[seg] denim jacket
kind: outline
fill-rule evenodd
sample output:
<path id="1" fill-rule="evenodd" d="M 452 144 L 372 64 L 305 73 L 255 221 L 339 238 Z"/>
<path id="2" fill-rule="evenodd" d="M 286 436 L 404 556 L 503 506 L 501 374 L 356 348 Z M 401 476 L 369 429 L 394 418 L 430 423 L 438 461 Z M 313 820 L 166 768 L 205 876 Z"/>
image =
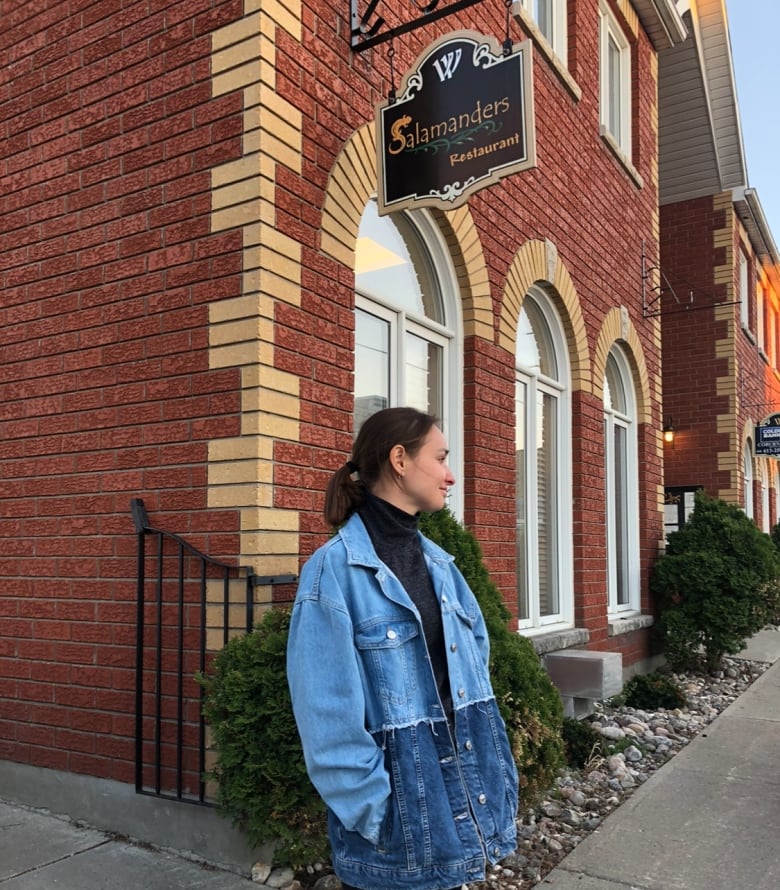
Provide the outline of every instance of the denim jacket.
<path id="1" fill-rule="evenodd" d="M 473 594 L 448 553 L 421 535 L 424 554 L 441 609 L 454 711 L 453 731 L 443 711 L 425 643 L 419 613 L 402 585 L 377 556 L 361 519 L 354 514 L 335 536 L 313 555 L 303 568 L 291 620 L 288 649 L 288 674 L 293 706 L 309 775 L 328 808 L 328 827 L 335 871 L 343 882 L 368 890 L 395 888 L 438 890 L 484 879 L 486 863 L 501 860 L 515 848 L 518 776 L 502 719 L 497 708 L 488 673 L 488 641 L 484 621 Z"/>

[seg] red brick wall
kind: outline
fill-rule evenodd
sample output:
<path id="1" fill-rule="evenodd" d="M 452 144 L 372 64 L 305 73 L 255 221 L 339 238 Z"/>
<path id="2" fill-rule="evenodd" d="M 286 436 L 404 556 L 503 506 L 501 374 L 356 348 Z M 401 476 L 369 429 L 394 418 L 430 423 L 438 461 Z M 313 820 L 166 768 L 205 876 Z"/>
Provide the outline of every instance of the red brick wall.
<path id="1" fill-rule="evenodd" d="M 748 249 L 750 287 L 749 328 L 746 332 L 740 321 L 740 284 L 741 226 L 732 208 L 716 210 L 712 196 L 662 207 L 662 266 L 683 305 L 678 305 L 671 296 L 665 296 L 660 304 L 663 311 L 663 365 L 664 415 L 671 418 L 675 431 L 674 446 L 665 446 L 665 485 L 670 486 L 702 486 L 711 496 L 723 496 L 740 506 L 744 506 L 743 432 L 747 426 L 753 439 L 752 427 L 764 417 L 780 409 L 776 373 L 762 355 L 757 342 L 755 283 L 761 261 Z M 715 247 L 715 232 L 731 229 L 732 288 L 729 294 L 725 285 L 713 285 L 713 270 L 729 262 L 725 247 Z M 733 331 L 733 365 L 730 370 L 727 358 L 716 356 L 716 342 L 725 342 Z M 733 426 L 738 443 L 735 447 L 727 432 L 718 432 L 718 415 L 734 416 Z M 716 302 L 732 301 L 726 308 L 733 324 L 717 319 L 711 306 Z M 718 466 L 718 453 L 733 455 L 736 477 Z M 754 517 L 760 525 L 763 518 L 756 471 L 754 498 Z M 723 378 L 732 380 L 724 387 Z"/>
<path id="2" fill-rule="evenodd" d="M 729 412 L 729 396 L 718 394 L 717 379 L 728 374 L 727 359 L 715 356 L 715 342 L 728 336 L 727 322 L 716 320 L 712 305 L 729 299 L 725 286 L 713 284 L 714 268 L 727 262 L 726 248 L 715 248 L 714 232 L 730 224 L 724 211 L 714 209 L 712 196 L 661 207 L 661 266 L 681 303 L 668 293 L 656 304 L 662 312 L 663 347 L 664 415 L 672 420 L 675 431 L 675 446 L 665 445 L 665 485 L 670 486 L 704 486 L 709 493 L 715 495 L 730 484 L 728 472 L 717 468 L 717 452 L 729 449 L 728 435 L 717 430 L 717 416 Z"/>
<path id="3" fill-rule="evenodd" d="M 210 235 L 210 167 L 240 155 L 241 95 L 210 99 L 210 31 L 239 16 L 240 3 L 197 0 L 144 3 L 80 2 L 39 2 L 2 5 L 0 36 L 0 339 L 0 737 L 0 756 L 93 775 L 132 781 L 135 614 L 135 543 L 129 499 L 141 495 L 157 524 L 186 535 L 213 555 L 236 556 L 237 516 L 206 510 L 206 442 L 238 432 L 238 373 L 208 370 L 208 302 L 240 293 L 241 233 Z"/>
<path id="4" fill-rule="evenodd" d="M 634 48 L 636 121 L 632 159 L 645 184 L 639 188 L 599 136 L 598 75 L 598 4 L 593 0 L 569 3 L 570 71 L 583 93 L 577 102 L 543 56 L 534 49 L 534 95 L 538 166 L 471 197 L 469 205 L 483 242 L 496 317 L 500 315 L 507 271 L 518 248 L 529 239 L 551 239 L 575 284 L 586 323 L 591 357 L 606 311 L 617 305 L 625 305 L 642 342 L 649 375 L 658 373 L 659 364 L 651 337 L 652 324 L 641 315 L 641 239 L 653 253 L 653 214 L 658 205 L 652 176 L 657 149 L 652 123 L 657 89 L 651 75 L 651 46 L 642 31 Z M 308 205 L 284 198 L 291 212 L 279 216 L 279 228 L 295 237 L 305 233 L 302 316 L 316 317 L 329 342 L 318 349 L 317 368 L 329 378 L 310 379 L 315 365 L 295 347 L 310 340 L 286 307 L 277 317 L 281 336 L 292 348 L 278 359 L 285 369 L 303 368 L 304 418 L 320 418 L 322 408 L 339 433 L 323 432 L 316 421 L 303 432 L 312 447 L 300 468 L 336 466 L 350 446 L 351 376 L 343 371 L 351 356 L 353 282 L 348 270 L 336 268 L 317 253 L 319 213 L 331 169 L 339 151 L 357 128 L 373 117 L 375 105 L 386 97 L 391 82 L 386 47 L 353 56 L 346 49 L 346 28 L 324 42 L 333 21 L 330 6 L 316 2 L 305 7 L 303 50 L 289 35 L 280 33 L 279 93 L 304 112 L 304 169 L 300 179 L 285 171 L 281 179 L 284 190 L 305 195 Z M 479 535 L 491 573 L 516 611 L 514 490 L 514 357 L 482 342 L 465 344 L 465 523 Z M 584 392 L 573 399 L 574 543 L 576 618 L 601 642 L 606 634 L 606 588 L 602 404 Z M 655 497 L 662 471 L 654 440 L 661 423 L 660 406 L 653 404 L 651 429 L 640 428 L 642 580 L 644 585 L 662 533 Z M 436 37 L 461 25 L 504 39 L 504 10 L 482 5 L 394 42 L 395 87 L 420 51 Z M 301 519 L 309 534 L 304 554 L 327 534 L 317 514 Z M 516 24 L 512 25 L 513 40 L 525 38 Z M 340 455 L 331 452 L 335 440 Z M 307 496 L 292 492 L 297 501 Z"/>
<path id="5" fill-rule="evenodd" d="M 182 534 L 214 556 L 234 557 L 239 550 L 235 512 L 206 510 L 207 442 L 240 432 L 238 372 L 207 367 L 208 303 L 240 294 L 242 232 L 210 234 L 210 169 L 241 155 L 241 92 L 210 98 L 210 33 L 243 13 L 238 0 L 170 0 L 128 4 L 40 1 L 2 10 L 0 88 L 0 266 L 2 351 L 0 377 L 0 538 L 0 756 L 129 782 L 132 778 L 135 546 L 128 501 L 141 494 L 156 524 Z M 303 5 L 303 44 L 278 29 L 276 89 L 305 116 L 302 174 L 277 167 L 277 228 L 302 244 L 302 306 L 277 305 L 274 357 L 277 367 L 301 377 L 301 442 L 276 445 L 275 505 L 300 511 L 302 559 L 326 536 L 319 512 L 327 476 L 351 444 L 353 315 L 352 273 L 319 253 L 320 213 L 331 167 L 344 142 L 369 119 L 390 85 L 386 48 L 354 55 L 348 45 L 346 12 L 320 0 Z M 574 282 L 584 315 L 591 358 L 606 311 L 624 305 L 640 338 L 651 378 L 659 369 L 648 322 L 641 309 L 641 241 L 653 246 L 655 85 L 649 78 L 651 48 L 643 34 L 636 45 L 637 82 L 634 162 L 645 183 L 640 190 L 598 135 L 597 2 L 570 2 L 571 72 L 583 93 L 577 102 L 538 51 L 533 53 L 538 167 L 473 196 L 469 204 L 485 250 L 494 309 L 500 316 L 506 272 L 518 248 L 529 239 L 551 239 Z M 513 357 L 492 343 L 472 339 L 465 344 L 465 522 L 477 532 L 494 576 L 514 608 Z M 573 395 L 574 591 L 577 621 L 607 646 L 601 403 L 588 391 Z M 395 42 L 396 86 L 418 52 L 439 34 L 462 25 L 504 37 L 504 7 L 481 5 Z M 653 404 L 653 429 L 640 428 L 643 579 L 661 536 L 654 492 L 662 477 L 653 445 L 661 411 Z M 641 634 L 620 642 L 628 652 L 638 651 Z"/>

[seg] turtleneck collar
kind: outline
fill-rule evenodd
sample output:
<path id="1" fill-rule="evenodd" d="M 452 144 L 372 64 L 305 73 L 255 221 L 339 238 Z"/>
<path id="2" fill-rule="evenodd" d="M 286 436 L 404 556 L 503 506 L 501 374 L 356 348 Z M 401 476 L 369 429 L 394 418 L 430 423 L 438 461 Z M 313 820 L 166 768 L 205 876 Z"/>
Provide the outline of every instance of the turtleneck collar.
<path id="1" fill-rule="evenodd" d="M 408 539 L 416 537 L 419 520 L 419 514 L 410 514 L 388 502 L 366 491 L 364 502 L 358 510 L 372 537 L 378 536 L 385 539 Z"/>

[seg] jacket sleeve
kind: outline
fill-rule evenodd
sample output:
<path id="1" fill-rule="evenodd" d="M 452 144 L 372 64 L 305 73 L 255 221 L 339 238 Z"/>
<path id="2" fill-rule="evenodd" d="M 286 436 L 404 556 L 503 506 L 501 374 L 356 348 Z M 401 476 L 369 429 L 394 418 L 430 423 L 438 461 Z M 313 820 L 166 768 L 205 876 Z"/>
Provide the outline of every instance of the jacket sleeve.
<path id="1" fill-rule="evenodd" d="M 347 829 L 357 832 L 372 843 L 377 843 L 390 796 L 390 784 L 382 751 L 365 727 L 365 699 L 354 642 L 352 623 L 344 603 L 339 579 L 323 554 L 316 554 L 303 569 L 291 620 L 287 654 L 287 672 L 294 713 L 302 743 L 305 761 L 311 781 L 326 804 Z"/>

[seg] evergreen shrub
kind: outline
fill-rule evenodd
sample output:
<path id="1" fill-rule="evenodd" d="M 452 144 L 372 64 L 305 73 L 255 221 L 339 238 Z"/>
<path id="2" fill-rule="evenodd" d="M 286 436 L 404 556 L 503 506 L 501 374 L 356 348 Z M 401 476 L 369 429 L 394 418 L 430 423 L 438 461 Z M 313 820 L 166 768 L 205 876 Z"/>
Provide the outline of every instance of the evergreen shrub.
<path id="1" fill-rule="evenodd" d="M 575 769 L 584 769 L 594 758 L 603 756 L 605 752 L 602 735 L 588 722 L 569 717 L 564 717 L 562 729 L 565 750 L 566 764 Z"/>
<path id="2" fill-rule="evenodd" d="M 625 685 L 621 697 L 627 706 L 642 710 L 655 711 L 660 709 L 671 710 L 684 707 L 687 703 L 686 697 L 680 688 L 671 677 L 655 672 L 656 673 L 634 675 Z"/>
<path id="3" fill-rule="evenodd" d="M 421 516 L 420 530 L 453 556 L 456 564 L 476 596 L 486 623 L 491 646 L 490 665 L 491 679 L 498 704 L 505 722 L 520 776 L 520 796 L 523 805 L 530 805 L 553 785 L 557 771 L 565 760 L 562 734 L 563 712 L 560 694 L 544 669 L 530 641 L 509 629 L 510 614 L 497 587 L 491 579 L 484 563 L 481 548 L 475 536 L 446 508 L 436 513 Z"/>
<path id="4" fill-rule="evenodd" d="M 253 632 L 231 639 L 216 656 L 208 675 L 199 679 L 205 690 L 204 715 L 211 728 L 217 763 L 206 778 L 218 782 L 217 800 L 218 808 L 242 830 L 252 845 L 274 844 L 274 863 L 296 868 L 327 857 L 325 807 L 309 779 L 293 714 L 286 673 L 286 650 L 290 620 L 290 609 L 274 608 L 267 611 Z"/>
<path id="5" fill-rule="evenodd" d="M 686 525 L 669 535 L 665 554 L 658 559 L 652 573 L 650 587 L 656 596 L 660 611 L 659 636 L 669 663 L 675 669 L 716 668 L 725 654 L 735 654 L 743 648 L 746 640 L 769 621 L 771 597 L 780 577 L 780 557 L 769 536 L 759 530 L 753 521 L 740 509 L 698 491 L 694 509 Z"/>

